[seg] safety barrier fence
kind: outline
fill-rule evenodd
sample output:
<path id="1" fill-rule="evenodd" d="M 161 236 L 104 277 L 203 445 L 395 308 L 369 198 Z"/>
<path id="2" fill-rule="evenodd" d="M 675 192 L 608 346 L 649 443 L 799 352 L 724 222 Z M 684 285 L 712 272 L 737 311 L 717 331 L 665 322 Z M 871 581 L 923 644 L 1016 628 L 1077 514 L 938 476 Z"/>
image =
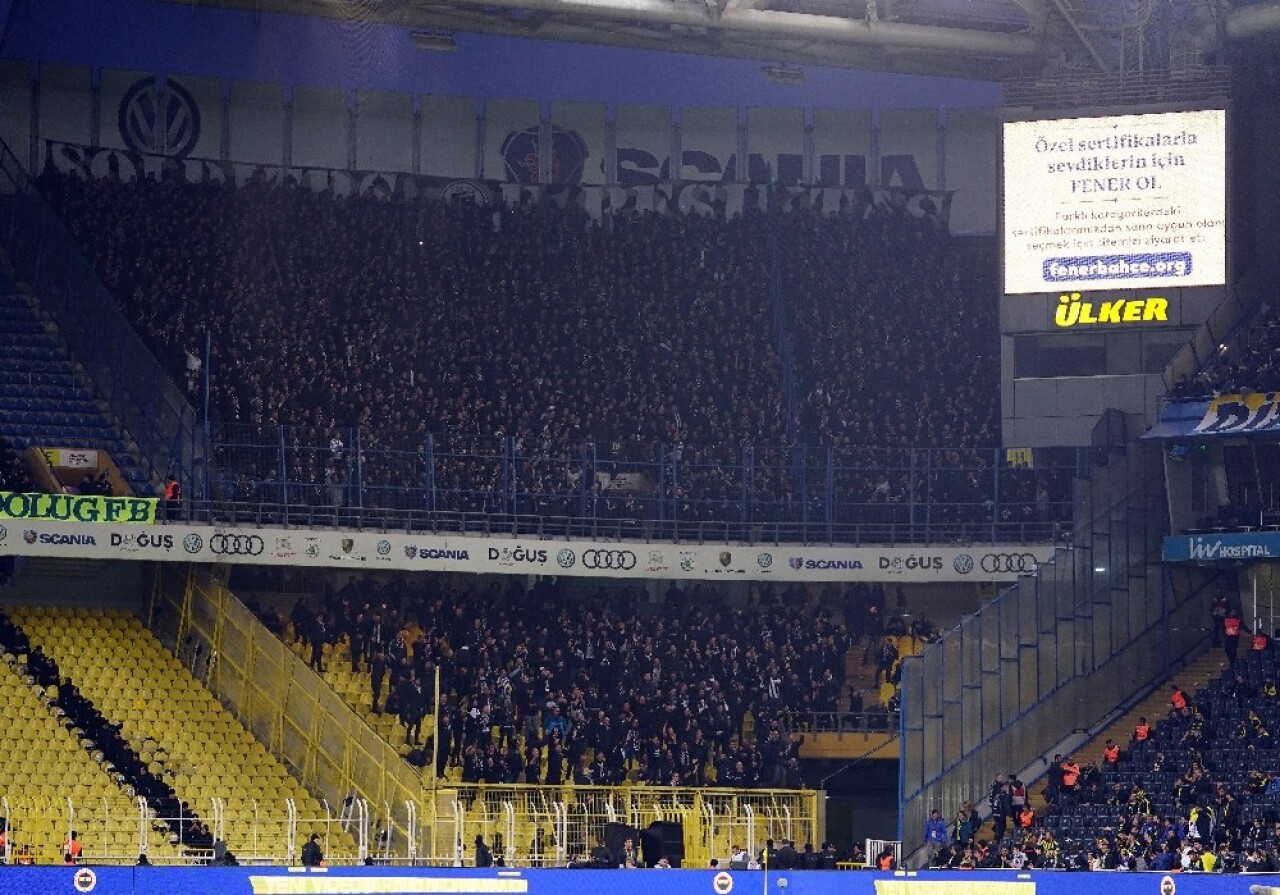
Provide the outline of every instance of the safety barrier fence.
<path id="1" fill-rule="evenodd" d="M 1088 730 L 1135 693 L 1169 675 L 1173 663 L 1205 642 L 1204 609 L 1197 597 L 1206 583 L 1198 571 L 1164 569 L 1159 558 L 1164 526 L 1164 488 L 1158 448 L 1131 448 L 1129 453 L 1113 455 L 1079 486 L 1078 508 L 1086 514 L 1073 545 L 1003 592 L 904 665 L 902 680 L 902 738 L 900 835 L 908 855 L 922 844 L 925 819 L 935 806 L 951 818 L 964 800 L 982 798 L 996 773 L 1012 773 L 1030 765 L 1072 730 Z"/>
<path id="2" fill-rule="evenodd" d="M 1071 523 L 1069 484 L 1083 457 L 1069 450 L 1059 462 L 1032 467 L 1013 465 L 1000 450 L 810 448 L 803 446 L 645 444 L 620 442 L 537 448 L 513 438 L 431 435 L 412 450 L 386 450 L 367 430 L 231 425 L 213 429 L 209 464 L 198 471 L 186 489 L 188 502 L 172 510 L 177 519 L 234 524 L 279 524 L 492 532 L 622 538 L 885 543 L 1004 540 L 1025 542 L 1055 540 Z"/>
<path id="3" fill-rule="evenodd" d="M 967 524 L 938 522 L 928 524 L 860 522 L 834 525 L 760 521 L 749 523 L 706 520 L 667 520 L 450 512 L 374 507 L 332 507 L 240 501 L 184 500 L 179 506 L 162 507 L 161 516 L 166 521 L 234 527 L 249 526 L 344 529 L 523 536 L 543 539 L 564 538 L 572 540 L 707 543 L 835 545 L 839 546 L 937 544 L 1009 543 L 1026 544 L 1051 542 L 1061 540 L 1069 526 L 1056 522 L 1018 521 Z"/>
<path id="4" fill-rule="evenodd" d="M 728 855 L 732 844 L 761 848 L 769 838 L 818 843 L 823 835 L 816 791 L 718 789 L 685 787 L 600 786 L 452 785 L 406 763 L 397 750 L 358 716 L 328 684 L 261 624 L 207 569 L 174 567 L 159 569 L 151 624 L 160 638 L 184 655 L 215 694 L 306 787 L 320 797 L 332 815 L 350 820 L 356 804 L 366 813 L 367 843 L 359 857 L 384 851 L 384 858 L 444 864 L 466 858 L 476 835 L 482 835 L 515 866 L 562 865 L 592 845 L 607 823 L 624 823 L 640 829 L 656 821 L 682 824 L 684 853 L 690 861 Z M 350 827 L 359 848 L 361 824 Z"/>
<path id="5" fill-rule="evenodd" d="M 353 798 L 336 807 L 325 804 L 323 816 L 309 816 L 291 799 L 278 802 L 243 802 L 217 797 L 192 803 L 186 816 L 170 817 L 160 814 L 142 798 L 64 799 L 29 799 L 19 794 L 0 797 L 5 844 L 2 854 L 13 865 L 26 858 L 37 864 L 61 863 L 73 850 L 86 865 L 134 864 L 144 853 L 150 865 L 223 864 L 228 855 L 245 864 L 291 864 L 300 862 L 303 847 L 314 833 L 329 865 L 362 864 L 460 866 L 475 861 L 474 839 L 481 835 L 497 857 L 508 867 L 561 867 L 588 861 L 591 849 L 606 839 L 606 827 L 614 823 L 642 832 L 654 824 L 680 825 L 682 841 L 664 841 L 664 853 L 678 865 L 705 866 L 714 857 L 725 863 L 738 846 L 757 854 L 769 839 L 818 843 L 817 793 L 652 787 L 555 787 L 488 785 L 442 789 L 396 807 Z M 408 820 L 404 830 L 386 820 L 395 814 Z M 656 860 L 649 851 L 642 852 L 639 832 L 635 843 L 642 860 Z"/>

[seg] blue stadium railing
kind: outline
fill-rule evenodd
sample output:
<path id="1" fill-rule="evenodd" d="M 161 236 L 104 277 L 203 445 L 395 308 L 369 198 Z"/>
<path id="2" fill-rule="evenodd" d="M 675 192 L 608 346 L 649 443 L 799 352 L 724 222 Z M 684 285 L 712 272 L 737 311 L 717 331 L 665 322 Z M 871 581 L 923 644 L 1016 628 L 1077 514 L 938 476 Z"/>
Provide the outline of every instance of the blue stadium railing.
<path id="1" fill-rule="evenodd" d="M 368 448 L 373 434 L 361 429 L 314 429 L 236 424 L 212 429 L 207 472 L 178 513 L 183 518 L 227 524 L 331 526 L 650 540 L 840 543 L 1044 542 L 1060 540 L 1071 524 L 1071 481 L 1079 472 L 1077 456 L 1068 464 L 1032 469 L 1008 466 L 999 448 L 960 452 L 944 449 L 906 450 L 586 442 L 562 449 L 542 449 L 503 437 L 427 436 L 417 451 Z"/>
<path id="2" fill-rule="evenodd" d="M 44 313 L 54 322 L 72 358 L 84 368 L 111 409 L 112 414 L 134 442 L 152 480 L 157 482 L 168 472 L 178 473 L 192 469 L 203 442 L 196 416 L 114 302 L 70 231 L 45 199 L 7 145 L 0 141 L 0 241 L 19 280 L 31 288 L 38 298 Z"/>

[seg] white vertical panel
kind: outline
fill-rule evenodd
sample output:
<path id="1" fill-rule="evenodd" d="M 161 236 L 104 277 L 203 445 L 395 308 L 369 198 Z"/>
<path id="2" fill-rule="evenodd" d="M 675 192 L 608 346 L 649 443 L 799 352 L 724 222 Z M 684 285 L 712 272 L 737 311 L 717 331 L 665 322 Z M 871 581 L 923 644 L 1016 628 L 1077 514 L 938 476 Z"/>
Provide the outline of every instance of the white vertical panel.
<path id="1" fill-rule="evenodd" d="M 771 179 L 782 186 L 801 182 L 803 166 L 804 138 L 804 110 L 800 108 L 785 109 L 771 108 L 750 108 L 748 112 L 749 177 L 753 180 L 762 181 Z"/>
<path id="2" fill-rule="evenodd" d="M 882 110 L 880 134 L 881 186 L 931 189 L 937 188 L 938 161 L 937 156 L 937 122 L 938 114 L 936 109 Z"/>
<path id="3" fill-rule="evenodd" d="M 816 109 L 814 113 L 815 179 L 824 186 L 840 186 L 857 187 L 866 184 L 870 178 L 869 164 L 871 123 L 869 110 Z"/>
<path id="4" fill-rule="evenodd" d="M 292 147 L 292 161 L 294 166 L 345 169 L 347 165 L 347 105 L 345 92 L 337 89 L 294 87 Z"/>
<path id="5" fill-rule="evenodd" d="M 528 183 L 539 183 L 539 140 L 540 104 L 534 101 L 496 99 L 486 103 L 485 176 L 490 179 Z"/>
<path id="6" fill-rule="evenodd" d="M 604 182 L 605 107 L 602 103 L 552 103 L 551 110 L 554 146 L 552 160 L 552 181 L 598 185 Z"/>
<path id="7" fill-rule="evenodd" d="M 86 67 L 42 64 L 40 71 L 40 136 L 42 140 L 50 139 L 79 144 L 88 144 L 90 134 L 90 70 Z M 107 114 L 104 109 L 104 132 Z"/>
<path id="8" fill-rule="evenodd" d="M 159 125 L 158 118 L 150 128 L 146 122 L 136 114 L 129 114 L 132 123 L 124 122 L 130 130 L 129 134 L 123 133 L 121 127 L 121 117 L 129 100 L 130 92 L 136 85 L 144 92 L 154 97 L 155 76 L 151 71 L 104 69 L 100 72 L 101 96 L 101 122 L 100 145 L 108 148 L 152 152 L 157 144 L 151 143 L 155 136 L 154 131 Z M 85 81 L 86 96 L 89 96 L 89 82 Z"/>
<path id="9" fill-rule="evenodd" d="M 357 121 L 357 151 L 356 164 L 358 169 L 397 173 L 412 171 L 412 98 L 410 94 L 363 91 L 358 94 L 359 110 Z"/>
<path id="10" fill-rule="evenodd" d="M 475 139 L 476 119 L 473 99 L 458 97 L 424 96 L 419 99 L 422 122 L 422 142 L 421 173 L 434 176 L 468 178 L 475 175 Z"/>
<path id="11" fill-rule="evenodd" d="M 233 82 L 230 87 L 230 157 L 232 161 L 260 164 L 281 164 L 283 155 L 283 90 L 279 85 L 244 82 Z"/>
<path id="12" fill-rule="evenodd" d="M 666 106 L 620 106 L 616 113 L 618 157 L 618 183 L 625 184 L 654 183 L 660 179 L 660 171 L 669 155 L 671 112 Z"/>
<path id="13" fill-rule="evenodd" d="M 681 172 L 680 180 L 691 181 L 707 180 L 720 181 L 736 152 L 737 126 L 737 109 L 733 107 L 685 107 L 682 113 L 682 128 L 684 163 Z"/>
<path id="14" fill-rule="evenodd" d="M 221 86 L 218 79 L 197 76 L 181 75 L 168 76 L 166 83 L 170 85 L 176 84 L 186 91 L 192 100 L 199 117 L 198 139 L 188 157 L 206 159 L 218 159 L 220 146 L 221 110 Z"/>
<path id="15" fill-rule="evenodd" d="M 999 140 L 1000 124 L 995 109 L 957 109 L 948 111 L 946 133 L 946 166 L 948 190 L 954 191 L 950 219 L 952 233 L 986 234 L 994 233 L 998 227 L 999 177 Z"/>
<path id="16" fill-rule="evenodd" d="M 30 128 L 30 72 L 28 62 L 21 60 L 0 60 L 0 137 L 22 164 L 27 166 Z M 43 159 L 44 149 L 40 147 L 40 158 Z"/>

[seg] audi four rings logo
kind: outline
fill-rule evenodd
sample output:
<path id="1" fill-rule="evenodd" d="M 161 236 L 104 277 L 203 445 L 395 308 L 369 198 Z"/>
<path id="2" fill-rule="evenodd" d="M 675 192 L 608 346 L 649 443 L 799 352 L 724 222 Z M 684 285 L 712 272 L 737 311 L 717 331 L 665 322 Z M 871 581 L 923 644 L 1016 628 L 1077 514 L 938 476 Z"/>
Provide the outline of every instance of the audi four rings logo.
<path id="1" fill-rule="evenodd" d="M 211 551 L 216 554 L 247 556 L 257 556 L 262 554 L 265 547 L 263 539 L 256 535 L 246 535 L 217 533 L 208 540 Z"/>
<path id="2" fill-rule="evenodd" d="M 1031 553 L 990 553 L 984 555 L 980 562 L 982 570 L 989 573 L 1029 573 L 1035 571 L 1038 561 L 1035 555 Z"/>
<path id="3" fill-rule="evenodd" d="M 624 571 L 633 569 L 637 563 L 637 558 L 635 553 L 629 550 L 612 550 L 593 549 L 582 552 L 582 560 L 584 567 L 591 569 L 619 570 Z"/>

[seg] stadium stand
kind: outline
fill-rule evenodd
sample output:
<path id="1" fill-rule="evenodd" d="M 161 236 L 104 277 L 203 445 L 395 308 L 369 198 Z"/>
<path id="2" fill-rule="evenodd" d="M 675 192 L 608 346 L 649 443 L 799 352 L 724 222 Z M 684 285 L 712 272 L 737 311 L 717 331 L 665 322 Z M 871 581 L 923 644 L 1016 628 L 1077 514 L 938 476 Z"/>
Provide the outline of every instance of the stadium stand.
<path id="1" fill-rule="evenodd" d="M 431 732 L 435 668 L 440 668 L 443 706 L 438 773 L 466 783 L 632 783 L 796 788 L 802 785 L 792 732 L 809 728 L 812 714 L 836 712 L 842 701 L 851 635 L 825 608 L 805 608 L 805 593 L 768 592 L 760 607 L 737 611 L 718 603 L 713 589 L 684 593 L 673 588 L 658 613 L 642 612 L 637 595 L 575 595 L 546 578 L 526 592 L 517 582 L 491 594 L 451 591 L 407 599 L 408 581 L 380 585 L 371 578 L 349 584 L 330 598 L 299 601 L 292 610 L 289 640 L 371 724 L 418 764 L 429 763 L 431 753 L 411 748 L 425 744 Z M 378 713 L 373 712 L 373 667 L 379 671 Z"/>
<path id="2" fill-rule="evenodd" d="M 18 629 L 50 657 L 66 680 L 59 690 L 70 686 L 99 713 L 103 731 L 118 731 L 121 748 L 112 764 L 131 777 L 137 793 L 145 795 L 170 838 L 212 854 L 214 831 L 203 812 L 218 798 L 226 809 L 221 829 L 227 848 L 239 858 L 281 857 L 285 843 L 288 799 L 296 804 L 298 828 L 304 833 L 313 828 L 325 838 L 326 852 L 337 857 L 352 857 L 355 845 L 337 823 L 337 816 L 320 805 L 262 745 L 162 646 L 137 618 L 116 610 L 23 605 L 8 610 Z M 125 665 L 131 670 L 127 679 L 122 679 L 119 669 Z M 153 787 L 158 783 L 168 792 L 158 797 Z"/>
<path id="3" fill-rule="evenodd" d="M 81 731 L 67 723 L 52 693 L 29 678 L 26 654 L 13 653 L 10 640 L 5 636 L 4 660 L 0 665 L 0 761 L 0 796 L 10 824 L 8 842 L 12 863 L 24 850 L 33 861 L 43 864 L 63 863 L 65 842 L 74 823 L 87 859 L 100 861 L 109 858 L 131 862 L 136 857 L 137 809 L 119 782 L 110 775 L 100 753 L 87 747 Z M 109 811 L 112 806 L 128 825 L 110 824 Z M 67 799 L 79 808 L 75 817 L 66 817 Z M 165 841 L 156 848 L 158 853 L 176 854 Z"/>
<path id="4" fill-rule="evenodd" d="M 6 439 L 0 436 L 0 491 L 28 491 L 31 487 L 30 479 L 23 466 L 20 458 Z"/>
<path id="5" fill-rule="evenodd" d="M 1264 306 L 1242 340 L 1240 349 L 1236 352 L 1224 351 L 1194 377 L 1180 379 L 1171 390 L 1171 398 L 1200 398 L 1229 393 L 1268 392 L 1280 390 L 1280 309 Z"/>
<path id="6" fill-rule="evenodd" d="M 68 358 L 27 301 L 0 274 L 0 436 L 11 450 L 21 450 L 31 446 L 96 448 L 108 450 L 136 493 L 149 495 L 152 490 L 118 430 L 105 415 L 87 380 Z M 0 460 L 10 471 L 15 467 L 0 454 Z"/>
<path id="7" fill-rule="evenodd" d="M 932 866 L 956 868 L 1051 867 L 1063 869 L 1129 869 L 1171 871 L 1275 871 L 1280 865 L 1280 756 L 1272 740 L 1280 726 L 1279 666 L 1273 640 L 1265 637 L 1231 665 L 1216 648 L 1199 656 L 1179 674 L 1185 678 L 1206 676 L 1205 684 L 1186 694 L 1173 680 L 1071 755 L 1046 757 L 1050 767 L 1042 793 L 1028 795 L 1036 816 L 1026 828 L 1018 824 L 1016 806 L 1004 805 L 1007 822 L 987 835 L 971 801 L 948 827 L 949 845 L 933 855 Z M 987 796 L 992 810 L 1003 797 L 1009 781 L 996 781 Z"/>
<path id="8" fill-rule="evenodd" d="M 994 523 L 1015 524 L 1022 540 L 1054 538 L 1070 515 L 1069 475 L 1022 473 L 999 477 L 994 303 L 972 300 L 995 294 L 991 254 L 912 220 L 778 214 L 785 314 L 771 286 L 771 216 L 758 212 L 723 222 L 692 216 L 619 217 L 603 228 L 574 213 L 541 206 L 506 210 L 321 195 L 297 188 L 92 180 L 46 172 L 40 182 L 133 322 L 193 401 L 203 388 L 205 332 L 211 335 L 210 381 L 215 463 L 209 491 L 220 500 L 294 505 L 427 508 L 434 512 L 746 521 L 824 519 L 831 524 L 913 524 L 904 504 L 929 500 L 958 505 L 935 523 L 971 525 L 968 536 L 991 536 Z M 607 491 L 598 473 L 634 472 L 648 481 L 626 493 Z M 804 344 L 794 363 L 804 398 L 793 399 L 782 344 Z M 888 347 L 902 367 L 848 363 Z M 965 315 L 945 313 L 960 292 L 967 296 Z M 911 266 L 894 260 L 905 247 L 914 252 Z"/>

